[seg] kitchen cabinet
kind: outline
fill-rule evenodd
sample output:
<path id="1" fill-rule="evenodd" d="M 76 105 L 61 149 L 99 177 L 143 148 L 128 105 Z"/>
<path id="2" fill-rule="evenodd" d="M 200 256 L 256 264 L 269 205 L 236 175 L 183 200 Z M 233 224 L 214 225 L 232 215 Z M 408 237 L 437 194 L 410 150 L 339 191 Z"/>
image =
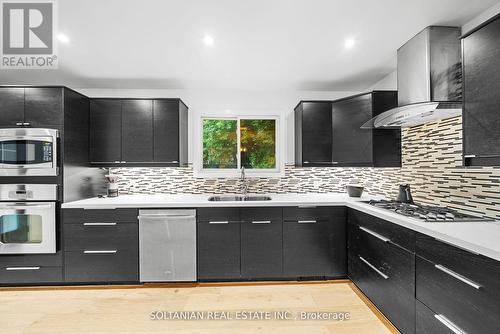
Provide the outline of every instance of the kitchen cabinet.
<path id="1" fill-rule="evenodd" d="M 57 127 L 63 124 L 63 87 L 0 87 L 0 126 L 8 127 L 19 126 L 44 127 Z"/>
<path id="2" fill-rule="evenodd" d="M 202 281 L 207 280 L 240 280 L 240 214 L 238 208 L 204 208 L 197 211 L 197 272 L 198 280 Z"/>
<path id="3" fill-rule="evenodd" d="M 500 311 L 500 283 L 498 279 L 500 275 L 500 263 L 491 259 L 461 249 L 439 241 L 431 237 L 422 235 L 417 238 L 416 243 L 417 258 L 416 263 L 416 298 L 432 312 L 442 327 L 445 323 L 450 324 L 468 334 L 481 333 L 492 333 L 497 331 L 500 326 L 498 315 Z M 423 319 L 417 317 L 417 326 L 422 326 Z"/>
<path id="4" fill-rule="evenodd" d="M 463 57 L 463 142 L 464 165 L 469 166 L 500 166 L 500 117 L 498 110 L 500 99 L 498 92 L 500 88 L 500 14 L 463 37 L 462 43 Z"/>
<path id="5" fill-rule="evenodd" d="M 282 245 L 283 237 L 282 208 L 241 208 L 241 277 L 247 279 L 265 279 L 280 278 L 283 274 L 283 252 Z"/>
<path id="6" fill-rule="evenodd" d="M 136 209 L 92 210 L 75 209 L 63 209 L 64 269 L 65 281 L 71 283 L 128 282 L 139 282 L 139 274 L 138 225 Z"/>
<path id="7" fill-rule="evenodd" d="M 62 267 L 34 266 L 12 266 L 10 267 L 4 267 L 0 268 L 0 284 L 10 285 L 31 284 L 42 284 L 59 283 L 63 282 Z"/>
<path id="8" fill-rule="evenodd" d="M 110 99 L 93 99 L 90 103 L 90 163 L 121 162 L 121 101 Z"/>
<path id="9" fill-rule="evenodd" d="M 283 266 L 284 276 L 290 278 L 304 278 L 311 277 L 338 278 L 346 276 L 346 209 L 342 207 L 284 207 L 283 212 Z"/>
<path id="10" fill-rule="evenodd" d="M 187 162 L 187 124 L 188 109 L 180 99 L 159 99 L 155 100 L 137 99 L 92 99 L 90 110 L 90 156 L 91 164 L 97 166 L 184 166 Z"/>
<path id="11" fill-rule="evenodd" d="M 153 101 L 149 100 L 123 100 L 122 103 L 122 162 L 126 163 L 141 162 L 153 162 Z"/>
<path id="12" fill-rule="evenodd" d="M 385 167 L 399 167 L 401 164 L 401 131 L 396 129 L 391 130 L 385 129 L 361 129 L 360 127 L 367 121 L 381 113 L 397 106 L 397 92 L 393 91 L 375 91 L 368 93 L 354 96 L 338 100 L 332 103 L 332 124 L 333 130 L 332 143 L 332 160 L 339 166 L 362 166 Z"/>
<path id="13" fill-rule="evenodd" d="M 403 334 L 410 333 L 415 333 L 415 254 L 407 249 L 414 249 L 414 233 L 389 222 L 349 209 L 348 218 L 348 276 L 356 285 Z M 399 245 L 397 241 L 404 241 Z"/>
<path id="14" fill-rule="evenodd" d="M 333 165 L 332 154 L 332 106 L 331 101 L 302 101 L 295 107 L 295 153 L 296 165 L 309 167 L 316 166 L 329 166 Z"/>
<path id="15" fill-rule="evenodd" d="M 333 101 L 301 101 L 295 109 L 295 165 L 300 166 L 323 166 L 354 167 L 358 166 L 377 167 L 397 167 L 401 165 L 401 131 L 397 129 L 360 129 L 363 124 L 379 114 L 397 106 L 397 91 L 373 91 L 368 93 L 352 96 Z"/>

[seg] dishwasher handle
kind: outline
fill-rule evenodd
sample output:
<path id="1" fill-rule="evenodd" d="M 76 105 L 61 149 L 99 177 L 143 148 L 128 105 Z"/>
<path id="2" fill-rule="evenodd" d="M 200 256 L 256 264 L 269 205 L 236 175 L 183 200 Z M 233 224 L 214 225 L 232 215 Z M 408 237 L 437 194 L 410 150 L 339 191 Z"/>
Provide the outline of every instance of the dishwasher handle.
<path id="1" fill-rule="evenodd" d="M 143 219 L 189 219 L 194 219 L 197 217 L 194 215 L 176 215 L 158 214 L 140 214 L 138 217 L 140 221 L 141 217 Z"/>

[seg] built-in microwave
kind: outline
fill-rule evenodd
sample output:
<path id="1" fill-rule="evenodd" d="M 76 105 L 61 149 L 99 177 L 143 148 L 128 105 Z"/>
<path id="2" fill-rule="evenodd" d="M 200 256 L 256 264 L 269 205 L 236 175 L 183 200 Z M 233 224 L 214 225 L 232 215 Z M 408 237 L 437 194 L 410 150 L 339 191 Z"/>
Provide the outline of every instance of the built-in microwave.
<path id="1" fill-rule="evenodd" d="M 57 146 L 58 130 L 52 129 L 30 128 L 9 128 L 5 129 L 0 129 L 0 176 L 53 176 L 58 175 L 57 156 Z"/>

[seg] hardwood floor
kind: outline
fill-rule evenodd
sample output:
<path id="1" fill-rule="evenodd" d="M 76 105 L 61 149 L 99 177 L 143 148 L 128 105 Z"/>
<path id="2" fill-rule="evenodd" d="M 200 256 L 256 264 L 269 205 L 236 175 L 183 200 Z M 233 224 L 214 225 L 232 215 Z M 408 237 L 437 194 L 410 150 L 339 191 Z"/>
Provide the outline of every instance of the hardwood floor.
<path id="1" fill-rule="evenodd" d="M 65 333 L 171 333 L 178 334 L 197 333 L 201 334 L 222 333 L 273 333 L 286 334 L 291 333 L 326 334 L 330 333 L 381 334 L 396 332 L 390 325 L 384 322 L 377 310 L 360 298 L 351 283 L 335 283 L 309 284 L 224 285 L 163 287 L 112 289 L 79 288 L 75 289 L 43 289 L 15 290 L 3 289 L 0 293 L 0 313 L 1 333 Z M 274 319 L 276 312 L 286 312 L 280 314 L 300 318 L 302 312 L 328 312 L 329 317 L 334 317 L 336 312 L 349 312 L 350 320 L 280 320 Z M 153 311 L 167 312 L 184 311 L 202 311 L 203 320 L 150 320 Z M 234 320 L 207 320 L 209 313 L 216 311 L 228 312 L 219 314 L 220 318 L 224 314 Z M 264 317 L 269 314 L 272 320 L 235 320 L 244 315 L 256 317 Z M 172 315 L 167 313 L 159 313 L 157 315 Z M 235 313 L 239 311 L 247 311 L 247 313 Z M 269 313 L 249 313 L 253 311 Z M 215 318 L 215 312 L 210 315 Z M 316 313 L 309 313 L 310 317 Z"/>

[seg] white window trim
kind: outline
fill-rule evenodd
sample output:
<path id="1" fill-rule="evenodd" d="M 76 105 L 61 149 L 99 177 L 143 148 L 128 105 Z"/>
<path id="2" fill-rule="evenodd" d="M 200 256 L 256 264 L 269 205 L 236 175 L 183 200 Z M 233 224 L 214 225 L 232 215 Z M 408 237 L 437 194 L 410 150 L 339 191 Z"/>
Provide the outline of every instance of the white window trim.
<path id="1" fill-rule="evenodd" d="M 198 136 L 195 152 L 194 163 L 194 173 L 195 177 L 208 178 L 235 178 L 240 177 L 241 169 L 207 169 L 203 168 L 203 120 L 207 119 L 232 120 L 257 119 L 272 119 L 276 121 L 276 169 L 246 169 L 245 173 L 248 178 L 271 177 L 285 177 L 285 160 L 284 153 L 285 134 L 282 116 L 276 115 L 243 115 L 239 116 L 217 115 L 212 114 L 210 115 L 201 115 L 196 123 L 195 129 Z M 239 123 L 238 121 L 237 139 L 237 153 L 240 149 L 240 138 Z M 240 155 L 238 155 L 238 166 L 241 164 Z"/>

